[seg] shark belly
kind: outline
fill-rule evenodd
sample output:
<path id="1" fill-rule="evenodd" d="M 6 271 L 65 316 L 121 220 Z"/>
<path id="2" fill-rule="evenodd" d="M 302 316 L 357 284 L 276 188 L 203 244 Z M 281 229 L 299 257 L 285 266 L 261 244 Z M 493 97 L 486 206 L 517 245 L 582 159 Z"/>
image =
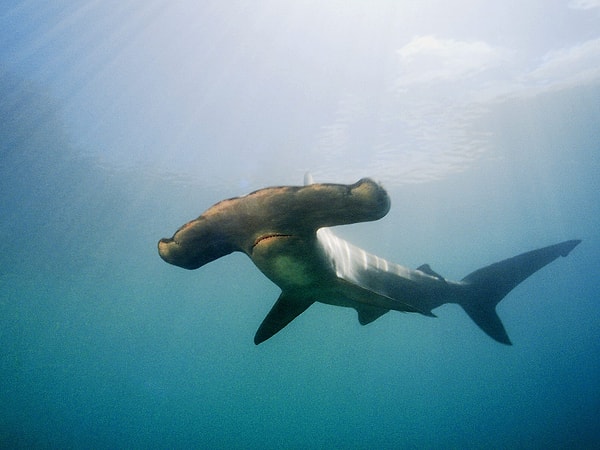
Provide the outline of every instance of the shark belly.
<path id="1" fill-rule="evenodd" d="M 317 239 L 333 270 L 338 278 L 384 298 L 397 301 L 388 301 L 391 310 L 407 311 L 406 305 L 412 306 L 417 311 L 427 315 L 433 315 L 430 310 L 452 300 L 454 290 L 460 290 L 458 283 L 450 282 L 419 270 L 414 270 L 388 261 L 351 244 L 335 235 L 328 228 L 323 228 L 317 231 Z"/>
<path id="2" fill-rule="evenodd" d="M 285 235 L 272 237 L 268 239 L 262 239 L 254 245 L 249 255 L 256 266 L 272 281 L 284 291 L 295 291 L 299 290 L 312 291 L 325 288 L 334 279 L 335 275 L 315 245 L 315 241 L 298 236 Z"/>

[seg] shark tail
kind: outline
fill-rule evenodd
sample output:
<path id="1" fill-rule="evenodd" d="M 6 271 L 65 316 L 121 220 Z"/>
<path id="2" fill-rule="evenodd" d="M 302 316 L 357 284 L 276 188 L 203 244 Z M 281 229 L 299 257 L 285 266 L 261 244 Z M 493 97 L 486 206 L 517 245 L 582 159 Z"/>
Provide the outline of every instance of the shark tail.
<path id="1" fill-rule="evenodd" d="M 566 257 L 581 241 L 577 240 L 570 240 L 561 243 L 524 253 L 477 270 L 466 276 L 462 281 L 465 290 L 458 303 L 478 326 L 491 337 L 502 344 L 512 345 L 507 333 L 496 311 L 496 306 L 510 291 L 527 278 L 560 256 Z"/>

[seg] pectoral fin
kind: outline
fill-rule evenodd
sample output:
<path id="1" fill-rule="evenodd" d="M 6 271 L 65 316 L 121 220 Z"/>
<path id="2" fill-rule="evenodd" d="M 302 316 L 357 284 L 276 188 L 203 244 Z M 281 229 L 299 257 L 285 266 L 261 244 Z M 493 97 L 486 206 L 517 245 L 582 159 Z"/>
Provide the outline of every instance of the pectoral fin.
<path id="1" fill-rule="evenodd" d="M 254 343 L 257 345 L 265 341 L 277 333 L 308 308 L 314 301 L 288 293 L 282 292 L 279 298 L 265 318 L 258 329 L 254 338 Z"/>

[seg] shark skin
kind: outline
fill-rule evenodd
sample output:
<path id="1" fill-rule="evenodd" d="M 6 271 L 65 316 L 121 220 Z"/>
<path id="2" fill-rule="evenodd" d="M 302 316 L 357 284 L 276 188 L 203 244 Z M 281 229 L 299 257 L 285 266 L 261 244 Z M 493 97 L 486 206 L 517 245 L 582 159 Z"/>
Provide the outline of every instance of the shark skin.
<path id="1" fill-rule="evenodd" d="M 500 343 L 512 345 L 495 306 L 515 287 L 531 275 L 560 256 L 567 256 L 581 241 L 571 240 L 535 250 L 501 261 L 475 271 L 459 281 L 447 280 L 425 264 L 416 269 L 410 269 L 375 256 L 335 236 L 327 227 L 377 220 L 385 216 L 391 207 L 387 191 L 371 179 L 365 178 L 351 185 L 321 183 L 315 184 L 308 178 L 305 186 L 285 186 L 265 188 L 244 196 L 221 201 L 210 208 L 197 218 L 181 226 L 171 238 L 163 238 L 158 243 L 159 254 L 164 261 L 191 271 L 235 251 L 246 253 L 262 273 L 282 289 L 280 296 L 258 329 L 254 339 L 255 344 L 260 344 L 281 330 L 315 302 L 354 308 L 362 325 L 370 323 L 389 311 L 412 312 L 434 317 L 432 310 L 446 303 L 457 303 L 484 332 Z"/>

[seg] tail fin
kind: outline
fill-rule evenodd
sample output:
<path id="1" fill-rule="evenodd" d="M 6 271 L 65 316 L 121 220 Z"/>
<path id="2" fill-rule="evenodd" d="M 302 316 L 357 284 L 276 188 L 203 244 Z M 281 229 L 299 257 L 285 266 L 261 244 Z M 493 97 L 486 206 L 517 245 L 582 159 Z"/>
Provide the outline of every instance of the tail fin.
<path id="1" fill-rule="evenodd" d="M 468 293 L 459 303 L 475 323 L 492 338 L 501 343 L 508 345 L 512 344 L 500 319 L 495 310 L 497 304 L 514 288 L 528 277 L 560 256 L 566 257 L 573 248 L 579 244 L 581 240 L 571 240 L 554 245 L 531 251 L 493 264 L 475 271 L 465 277 L 462 282 L 467 285 Z"/>

